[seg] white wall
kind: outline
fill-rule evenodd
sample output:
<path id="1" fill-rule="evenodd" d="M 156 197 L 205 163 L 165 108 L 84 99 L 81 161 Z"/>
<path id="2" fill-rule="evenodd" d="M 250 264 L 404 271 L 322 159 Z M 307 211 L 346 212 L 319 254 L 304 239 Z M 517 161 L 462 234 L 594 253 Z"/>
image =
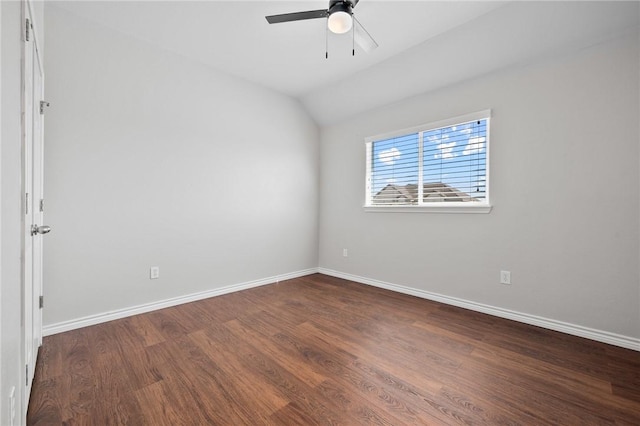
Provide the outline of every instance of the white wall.
<path id="1" fill-rule="evenodd" d="M 45 12 L 47 32 L 46 66 L 49 107 L 45 129 L 46 221 L 53 229 L 45 244 L 45 327 L 89 316 L 317 267 L 318 250 L 318 128 L 295 100 L 224 74 L 76 17 L 48 3 Z M 149 280 L 149 266 L 160 266 L 160 280 Z"/>
<path id="2" fill-rule="evenodd" d="M 633 33 L 566 57 L 557 57 L 532 66 L 511 69 L 381 108 L 321 130 L 320 267 L 328 270 L 438 294 L 630 338 L 631 343 L 640 337 L 639 230 L 639 47 L 637 26 Z M 436 214 L 364 213 L 365 137 L 489 108 L 494 111 L 491 126 L 491 190 L 493 210 L 490 214 Z M 500 269 L 512 271 L 512 286 L 499 285 Z M 342 257 L 342 248 L 349 248 L 349 257 Z"/>

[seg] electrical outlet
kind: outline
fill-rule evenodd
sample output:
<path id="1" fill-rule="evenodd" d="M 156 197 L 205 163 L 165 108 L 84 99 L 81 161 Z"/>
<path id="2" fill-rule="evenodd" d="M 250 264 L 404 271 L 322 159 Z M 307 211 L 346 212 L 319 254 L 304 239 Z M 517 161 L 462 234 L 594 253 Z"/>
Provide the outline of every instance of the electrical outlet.
<path id="1" fill-rule="evenodd" d="M 15 417 L 16 413 L 15 404 L 15 386 L 11 388 L 9 395 L 9 425 L 12 426 L 15 424 Z"/>
<path id="2" fill-rule="evenodd" d="M 150 268 L 150 279 L 158 279 L 160 275 L 160 272 L 159 267 L 155 266 Z"/>
<path id="3" fill-rule="evenodd" d="M 348 257 L 348 249 L 344 248 L 343 251 L 343 257 Z"/>
<path id="4" fill-rule="evenodd" d="M 501 284 L 510 285 L 511 283 L 511 275 L 510 271 L 500 271 L 500 282 Z"/>

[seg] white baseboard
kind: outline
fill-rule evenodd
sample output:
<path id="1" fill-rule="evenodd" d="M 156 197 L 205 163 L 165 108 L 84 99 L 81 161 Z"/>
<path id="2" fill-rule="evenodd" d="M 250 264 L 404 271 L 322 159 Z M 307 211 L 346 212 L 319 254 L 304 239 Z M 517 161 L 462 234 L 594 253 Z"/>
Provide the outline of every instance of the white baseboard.
<path id="1" fill-rule="evenodd" d="M 390 283 L 319 267 L 319 273 L 344 279 L 422 298 L 475 311 L 532 325 L 613 345 L 640 351 L 640 339 L 599 330 L 555 320 L 509 310 L 466 300 Z"/>
<path id="2" fill-rule="evenodd" d="M 217 296 L 264 285 L 317 273 L 318 268 L 307 269 L 261 279 L 231 285 L 219 288 L 164 300 L 103 313 L 43 326 L 43 335 L 47 336 L 118 319 L 169 307 Z"/>
<path id="3" fill-rule="evenodd" d="M 310 268 L 308 269 L 256 280 L 231 285 L 215 289 L 122 309 L 98 314 L 44 326 L 42 335 L 46 336 L 122 318 L 212 297 L 313 274 L 319 273 L 422 298 L 532 325 L 634 350 L 640 351 L 640 339 L 603 331 L 555 320 L 509 310 L 462 299 L 448 296 L 359 276 L 324 268 Z"/>

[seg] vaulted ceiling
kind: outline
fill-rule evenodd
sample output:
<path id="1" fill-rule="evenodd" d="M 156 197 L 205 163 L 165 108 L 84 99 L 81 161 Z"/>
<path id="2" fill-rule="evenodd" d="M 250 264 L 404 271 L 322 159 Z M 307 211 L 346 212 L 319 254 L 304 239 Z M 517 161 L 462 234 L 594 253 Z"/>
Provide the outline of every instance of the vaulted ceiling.
<path id="1" fill-rule="evenodd" d="M 264 20 L 266 15 L 327 8 L 328 1 L 306 0 L 294 1 L 96 1 L 50 2 L 53 7 L 60 7 L 87 19 L 231 74 L 299 99 L 319 125 L 335 122 L 366 110 L 512 66 L 521 65 L 586 47 L 629 30 L 639 23 L 638 2 L 530 2 L 361 0 L 355 10 L 355 15 L 377 42 L 380 48 L 368 53 L 356 48 L 355 56 L 351 55 L 352 39 L 350 35 L 327 34 L 325 21 L 320 19 L 270 25 Z M 324 58 L 328 43 L 329 59 Z"/>

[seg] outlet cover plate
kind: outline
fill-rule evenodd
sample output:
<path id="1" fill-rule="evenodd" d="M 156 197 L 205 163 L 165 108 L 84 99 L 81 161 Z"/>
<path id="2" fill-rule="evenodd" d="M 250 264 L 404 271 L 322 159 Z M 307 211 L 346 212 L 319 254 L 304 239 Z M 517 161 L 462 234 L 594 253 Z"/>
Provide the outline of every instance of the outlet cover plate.
<path id="1" fill-rule="evenodd" d="M 158 279 L 160 274 L 159 267 L 158 267 L 155 266 L 150 268 L 150 279 Z"/>

